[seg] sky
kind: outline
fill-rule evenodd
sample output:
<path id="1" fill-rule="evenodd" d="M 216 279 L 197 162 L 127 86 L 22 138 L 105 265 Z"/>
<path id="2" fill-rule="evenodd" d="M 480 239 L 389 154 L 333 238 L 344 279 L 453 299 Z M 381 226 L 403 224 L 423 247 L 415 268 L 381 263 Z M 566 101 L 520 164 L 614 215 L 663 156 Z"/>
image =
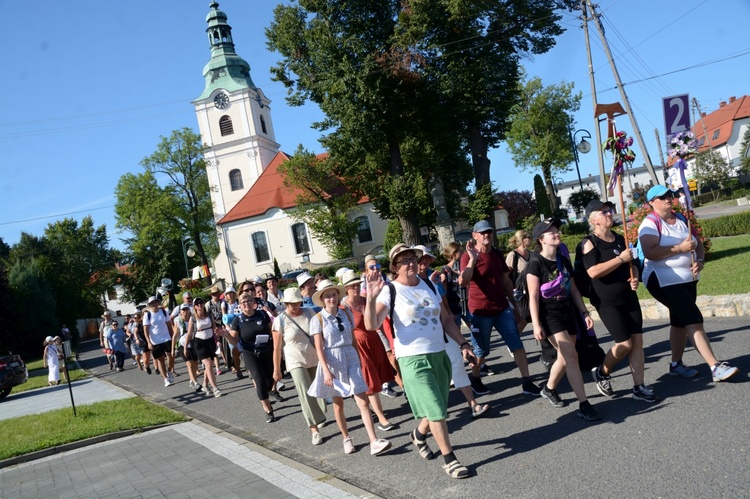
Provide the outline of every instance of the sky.
<path id="1" fill-rule="evenodd" d="M 41 237 L 47 224 L 67 218 L 93 217 L 96 226 L 106 224 L 112 247 L 124 248 L 114 217 L 115 188 L 122 174 L 143 172 L 140 161 L 154 152 L 161 137 L 185 126 L 198 130 L 192 102 L 204 89 L 203 68 L 210 58 L 205 21 L 210 0 L 175 0 L 108 2 L 89 0 L 27 0 L 23 2 L 0 1 L 0 18 L 5 22 L 0 34 L 0 63 L 4 76 L 0 87 L 4 95 L 0 126 L 0 238 L 12 246 L 24 231 Z M 750 18 L 750 3 L 746 0 L 659 0 L 602 0 L 599 4 L 606 35 L 652 162 L 660 164 L 654 130 L 659 130 L 662 146 L 666 146 L 662 98 L 682 94 L 697 98 L 705 113 L 715 111 L 721 102 L 750 93 L 750 39 L 746 36 Z M 310 151 L 321 152 L 320 133 L 309 126 L 323 116 L 314 104 L 291 108 L 285 101 L 286 89 L 271 80 L 269 69 L 279 57 L 266 49 L 265 29 L 273 19 L 274 0 L 222 0 L 219 7 L 228 15 L 237 53 L 250 64 L 253 82 L 270 98 L 276 137 L 283 151 L 291 153 L 301 144 Z M 564 13 L 562 24 L 566 30 L 549 53 L 523 59 L 529 77 L 539 76 L 545 85 L 573 82 L 582 95 L 581 108 L 575 115 L 577 129 L 596 131 L 584 37 L 578 13 Z M 503 144 L 491 152 L 491 178 L 498 190 L 533 190 L 533 172 L 518 171 Z M 622 101 L 594 26 L 590 24 L 593 65 L 599 104 Z M 580 155 L 581 176 L 599 173 L 596 154 Z M 616 127 L 632 135 L 632 128 L 626 117 L 620 117 Z M 565 180 L 575 180 L 574 170 L 560 176 Z"/>

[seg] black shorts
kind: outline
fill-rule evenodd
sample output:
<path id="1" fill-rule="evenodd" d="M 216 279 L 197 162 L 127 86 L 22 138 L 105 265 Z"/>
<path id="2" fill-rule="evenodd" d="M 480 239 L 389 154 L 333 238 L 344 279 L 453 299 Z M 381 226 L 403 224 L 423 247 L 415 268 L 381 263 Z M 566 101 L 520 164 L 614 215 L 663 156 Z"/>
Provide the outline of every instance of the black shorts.
<path id="1" fill-rule="evenodd" d="M 700 324 L 704 322 L 702 314 L 696 304 L 697 294 L 697 281 L 684 283 L 661 287 L 655 272 L 649 277 L 646 287 L 654 298 L 668 308 L 670 316 L 670 326 L 683 328 L 689 325 Z"/>
<path id="2" fill-rule="evenodd" d="M 602 322 L 616 343 L 621 343 L 630 339 L 633 334 L 642 334 L 642 314 L 640 306 L 636 299 L 634 304 L 630 303 L 626 304 L 610 304 L 602 303 L 597 309 Z"/>
<path id="3" fill-rule="evenodd" d="M 153 345 L 151 350 L 153 358 L 158 360 L 165 357 L 165 355 L 171 351 L 172 347 L 171 340 L 163 343 Z"/>
<path id="4" fill-rule="evenodd" d="M 181 356 L 184 361 L 197 361 L 198 359 L 194 349 L 191 345 L 186 347 L 180 347 L 179 350 Z"/>
<path id="5" fill-rule="evenodd" d="M 212 359 L 216 357 L 216 342 L 213 336 L 208 339 L 203 339 L 195 338 L 192 340 L 196 355 L 198 360 L 208 359 Z"/>

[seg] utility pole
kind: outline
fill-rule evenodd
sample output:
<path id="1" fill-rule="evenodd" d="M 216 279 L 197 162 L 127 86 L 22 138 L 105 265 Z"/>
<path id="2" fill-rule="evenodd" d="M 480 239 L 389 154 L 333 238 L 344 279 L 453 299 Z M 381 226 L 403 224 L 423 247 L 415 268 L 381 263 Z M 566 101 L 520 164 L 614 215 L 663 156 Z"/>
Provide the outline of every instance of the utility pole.
<path id="1" fill-rule="evenodd" d="M 660 140 L 659 130 L 655 128 L 654 130 L 657 146 L 659 152 L 659 156 L 661 164 L 663 171 L 666 171 L 666 165 Z"/>
<path id="2" fill-rule="evenodd" d="M 606 38 L 604 33 L 604 29 L 601 23 L 593 5 L 591 4 L 591 0 L 585 0 L 586 4 L 592 12 L 591 18 L 595 23 L 614 77 L 632 127 L 634 131 L 634 134 L 643 155 L 645 165 L 655 186 L 665 183 L 658 179 L 645 146 L 643 138 L 635 118 L 615 64 Z"/>
<path id="3" fill-rule="evenodd" d="M 597 109 L 597 97 L 590 43 L 588 25 L 587 0 L 581 0 L 582 16 L 588 62 L 589 74 L 593 107 L 591 109 Z M 598 121 L 598 117 L 594 116 L 597 121 L 596 132 L 597 155 L 599 164 L 599 176 L 600 198 L 603 202 L 608 200 L 606 181 L 606 174 L 604 164 L 601 133 Z"/>

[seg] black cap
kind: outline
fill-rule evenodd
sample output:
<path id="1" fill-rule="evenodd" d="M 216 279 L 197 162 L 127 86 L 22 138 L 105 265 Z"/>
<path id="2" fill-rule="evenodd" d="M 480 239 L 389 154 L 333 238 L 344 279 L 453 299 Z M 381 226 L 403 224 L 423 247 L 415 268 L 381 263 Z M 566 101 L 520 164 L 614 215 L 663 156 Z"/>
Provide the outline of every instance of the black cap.
<path id="1" fill-rule="evenodd" d="M 550 227 L 554 227 L 558 228 L 562 225 L 562 221 L 557 218 L 549 218 L 536 224 L 533 229 L 532 234 L 532 238 L 537 241 L 542 235 L 550 229 Z"/>
<path id="2" fill-rule="evenodd" d="M 610 208 L 614 208 L 614 204 L 608 201 L 602 201 L 599 199 L 592 199 L 587 205 L 585 209 L 585 215 L 587 219 L 590 216 L 592 212 L 596 211 L 600 211 L 604 206 L 609 206 Z"/>

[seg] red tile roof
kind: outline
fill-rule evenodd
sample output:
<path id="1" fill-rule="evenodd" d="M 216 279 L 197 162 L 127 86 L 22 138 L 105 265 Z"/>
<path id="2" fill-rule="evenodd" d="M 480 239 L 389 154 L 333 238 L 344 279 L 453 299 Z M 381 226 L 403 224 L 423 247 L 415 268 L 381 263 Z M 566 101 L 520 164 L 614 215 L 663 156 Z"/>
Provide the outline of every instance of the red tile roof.
<path id="1" fill-rule="evenodd" d="M 260 215 L 272 208 L 287 209 L 296 205 L 296 198 L 304 192 L 298 188 L 290 189 L 284 185 L 282 175 L 278 170 L 279 166 L 290 159 L 289 154 L 279 151 L 249 190 L 240 200 L 218 223 L 221 224 Z M 317 154 L 318 159 L 326 157 L 327 153 Z"/>
<path id="2" fill-rule="evenodd" d="M 730 103 L 722 102 L 720 104 L 719 109 L 705 116 L 694 124 L 693 131 L 699 144 L 701 139 L 706 137 L 699 149 L 704 150 L 710 146 L 714 149 L 727 143 L 730 137 L 733 127 L 734 122 L 738 120 L 750 117 L 750 96 L 746 95 L 738 99 L 730 98 Z M 718 129 L 718 137 L 714 137 Z"/>

